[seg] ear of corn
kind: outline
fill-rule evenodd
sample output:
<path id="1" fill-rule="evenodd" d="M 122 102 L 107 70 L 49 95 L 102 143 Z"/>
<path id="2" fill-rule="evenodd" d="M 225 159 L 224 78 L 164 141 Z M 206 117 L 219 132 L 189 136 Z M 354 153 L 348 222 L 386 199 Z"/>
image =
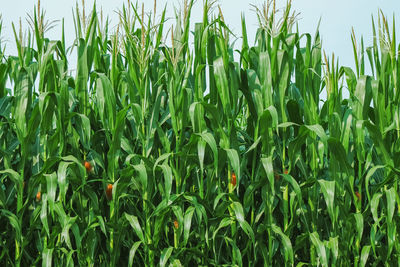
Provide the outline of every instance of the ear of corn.
<path id="1" fill-rule="evenodd" d="M 399 47 L 396 43 L 394 21 L 392 29 L 383 13 L 372 23 L 374 39 L 369 47 L 358 41 L 353 30 L 352 37 L 356 70 L 340 66 L 337 57 L 324 55 L 318 30 L 314 36 L 294 31 L 295 16 L 288 5 L 280 15 L 273 0 L 255 11 L 260 23 L 254 46 L 250 44 L 244 16 L 242 20 L 242 48 L 237 52 L 233 46 L 233 34 L 224 22 L 223 13 L 212 15 L 213 3 L 205 1 L 203 20 L 190 29 L 193 1 L 185 1 L 173 27 L 165 36 L 166 13 L 146 15 L 143 8 L 128 2 L 120 12 L 120 23 L 112 35 L 108 21 L 103 22 L 95 4 L 90 14 L 77 8 L 74 14 L 76 37 L 73 47 L 67 47 L 62 24 L 61 40 L 52 41 L 45 37 L 47 27 L 40 7 L 30 19 L 32 32 L 25 38 L 13 24 L 18 56 L 6 56 L 0 41 L 0 238 L 0 265 L 89 266 L 117 265 L 142 266 L 263 266 L 349 266 L 395 266 L 400 265 L 399 226 L 400 203 L 398 179 L 400 174 L 400 72 Z M 68 55 L 72 49 L 78 56 L 76 74 L 69 73 Z M 371 65 L 372 75 L 366 75 L 365 64 Z M 320 98 L 324 90 L 327 98 Z"/>

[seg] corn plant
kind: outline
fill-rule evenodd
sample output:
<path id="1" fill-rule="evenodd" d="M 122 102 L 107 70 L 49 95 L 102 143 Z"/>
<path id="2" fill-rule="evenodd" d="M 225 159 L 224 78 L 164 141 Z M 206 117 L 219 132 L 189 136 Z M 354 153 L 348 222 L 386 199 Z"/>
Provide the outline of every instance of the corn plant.
<path id="1" fill-rule="evenodd" d="M 352 30 L 351 37 L 356 69 L 340 65 L 338 58 L 324 53 L 318 27 L 315 34 L 301 33 L 297 25 L 297 13 L 292 10 L 290 1 L 279 11 L 274 0 L 253 8 L 260 24 L 252 45 L 247 32 L 245 17 L 241 17 L 242 35 L 232 32 L 225 22 L 223 12 L 214 1 L 203 1 L 203 20 L 192 24 L 193 0 L 184 0 L 181 10 L 176 10 L 173 26 L 167 30 L 167 6 L 157 15 L 155 2 L 153 11 L 146 13 L 145 6 L 127 1 L 119 11 L 119 23 L 114 29 L 94 3 L 90 12 L 77 5 L 73 13 L 76 38 L 70 47 L 65 41 L 64 22 L 47 22 L 39 1 L 28 21 L 29 30 L 12 25 L 18 55 L 6 55 L 4 43 L 0 42 L 0 262 L 3 266 L 77 266 L 191 266 L 395 266 L 400 264 L 399 225 L 400 203 L 398 179 L 400 174 L 400 45 L 396 43 L 394 18 L 392 27 L 382 12 L 372 19 L 373 41 L 369 47 Z M 50 40 L 45 33 L 53 27 L 60 29 L 60 40 Z M 76 71 L 71 71 L 70 53 L 77 54 Z M 371 68 L 371 75 L 366 74 L 366 60 Z M 239 49 L 233 45 L 238 38 L 242 41 Z"/>

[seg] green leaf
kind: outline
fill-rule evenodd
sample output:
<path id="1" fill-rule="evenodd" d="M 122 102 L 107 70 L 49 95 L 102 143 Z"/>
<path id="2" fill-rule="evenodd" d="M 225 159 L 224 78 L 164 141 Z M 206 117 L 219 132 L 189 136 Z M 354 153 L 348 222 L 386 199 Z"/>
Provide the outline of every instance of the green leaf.
<path id="1" fill-rule="evenodd" d="M 47 194 L 43 193 L 41 195 L 41 203 L 42 201 L 41 209 L 40 218 L 46 233 L 47 233 L 48 236 L 50 236 L 49 225 L 48 226 L 47 211 Z"/>
<path id="2" fill-rule="evenodd" d="M 203 173 L 204 169 L 204 160 L 205 152 L 206 142 L 202 140 L 199 140 L 197 144 L 197 149 L 199 161 L 201 173 Z"/>
<path id="3" fill-rule="evenodd" d="M 267 158 L 261 158 L 261 161 L 264 168 L 265 172 L 267 175 L 270 186 L 271 193 L 274 197 L 275 193 L 275 178 L 273 170 L 273 167 L 272 156 L 271 156 Z"/>
<path id="4" fill-rule="evenodd" d="M 12 227 L 14 228 L 15 232 L 15 237 L 16 241 L 21 242 L 22 234 L 22 230 L 20 222 L 16 215 L 7 210 L 3 209 L 2 208 L 1 212 L 3 215 L 7 217 Z"/>
<path id="5" fill-rule="evenodd" d="M 67 193 L 68 188 L 67 173 L 68 168 L 72 163 L 73 162 L 68 162 L 62 161 L 59 165 L 57 173 L 58 180 L 58 184 L 60 189 L 60 195 L 61 199 L 65 204 L 66 191 Z"/>
<path id="6" fill-rule="evenodd" d="M 160 265 L 161 267 L 165 267 L 166 263 L 167 265 L 168 260 L 170 257 L 172 253 L 173 249 L 173 247 L 168 247 L 170 248 L 166 248 L 162 251 L 160 259 Z"/>
<path id="7" fill-rule="evenodd" d="M 129 253 L 129 257 L 128 266 L 133 266 L 133 260 L 135 256 L 135 254 L 137 250 L 142 243 L 142 241 L 138 241 L 134 243 L 131 248 Z"/>
<path id="8" fill-rule="evenodd" d="M 22 186 L 23 182 L 23 178 L 15 171 L 11 169 L 8 169 L 0 171 L 0 174 L 7 174 L 11 179 L 17 186 Z"/>
<path id="9" fill-rule="evenodd" d="M 89 118 L 82 114 L 76 114 L 80 119 L 77 124 L 77 129 L 76 129 L 80 137 L 82 144 L 86 150 L 89 150 L 90 148 L 90 141 L 91 131 L 90 122 Z"/>
<path id="10" fill-rule="evenodd" d="M 117 119 L 115 126 L 113 130 L 111 146 L 107 155 L 108 163 L 109 161 L 108 169 L 108 173 L 112 181 L 115 181 L 116 176 L 115 174 L 117 170 L 118 166 L 119 152 L 120 154 L 121 144 L 121 140 L 124 129 L 124 123 L 127 111 L 128 111 L 129 107 L 129 105 L 122 110 L 118 112 Z"/>
<path id="11" fill-rule="evenodd" d="M 236 150 L 232 149 L 225 149 L 226 152 L 229 159 L 231 165 L 237 177 L 237 184 L 239 185 L 241 175 L 240 174 L 240 163 L 239 156 Z"/>
<path id="12" fill-rule="evenodd" d="M 364 267 L 366 265 L 368 258 L 371 246 L 365 246 L 362 248 L 360 262 L 360 267 Z"/>
<path id="13" fill-rule="evenodd" d="M 46 180 L 47 190 L 47 200 L 49 203 L 51 213 L 53 214 L 55 199 L 57 187 L 57 176 L 55 172 L 52 172 L 54 173 L 48 175 L 44 175 L 44 176 Z"/>
<path id="14" fill-rule="evenodd" d="M 226 115 L 226 116 L 230 117 L 231 115 L 230 108 L 231 110 L 231 104 L 227 78 L 222 57 L 218 57 L 218 58 L 214 60 L 214 74 L 219 96 L 221 100 L 224 111 Z"/>
<path id="15" fill-rule="evenodd" d="M 358 241 L 361 242 L 362 238 L 363 231 L 364 227 L 364 219 L 362 215 L 363 214 L 358 213 L 354 214 L 354 215 L 356 223 L 356 229 L 358 234 L 357 237 Z"/>
<path id="16" fill-rule="evenodd" d="M 221 220 L 220 220 L 219 224 L 217 228 L 213 233 L 213 240 L 215 243 L 215 238 L 220 229 L 224 228 L 232 224 L 233 222 L 233 221 L 230 217 L 226 217 Z M 214 251 L 215 250 L 215 246 L 213 246 Z"/>
<path id="17" fill-rule="evenodd" d="M 52 258 L 53 250 L 54 250 L 53 248 L 49 249 L 50 248 L 46 248 L 43 250 L 42 261 L 42 267 L 51 267 L 52 265 Z"/>
<path id="18" fill-rule="evenodd" d="M 204 132 L 200 134 L 201 138 L 209 145 L 213 153 L 214 159 L 214 167 L 216 171 L 217 174 L 218 170 L 218 151 L 216 142 L 214 137 L 211 133 L 205 132 Z"/>
<path id="19" fill-rule="evenodd" d="M 335 225 L 336 223 L 336 218 L 334 210 L 335 206 L 334 204 L 335 194 L 335 181 L 318 180 L 319 184 L 320 184 L 323 195 L 328 209 L 328 212 L 330 216 L 332 221 L 332 225 Z"/>
<path id="20" fill-rule="evenodd" d="M 312 243 L 316 248 L 321 264 L 324 267 L 328 267 L 328 264 L 326 250 L 324 245 L 319 238 L 319 236 L 317 232 L 312 232 L 314 233 L 310 233 L 310 239 Z"/>
<path id="21" fill-rule="evenodd" d="M 18 80 L 16 81 L 15 92 L 16 103 L 14 113 L 15 120 L 15 124 L 17 129 L 17 133 L 20 140 L 27 136 L 27 123 L 32 102 L 32 84 L 28 72 L 25 68 L 21 68 L 19 72 Z"/>
<path id="22" fill-rule="evenodd" d="M 396 189 L 393 187 L 389 188 L 391 189 L 385 190 L 387 202 L 387 215 L 386 213 L 387 219 L 386 217 L 388 224 L 392 223 L 394 213 L 395 209 L 396 195 Z"/>
<path id="23" fill-rule="evenodd" d="M 87 53 L 87 44 L 84 39 L 81 38 L 77 40 L 78 44 L 77 45 L 78 58 L 76 81 L 75 93 L 78 99 L 80 106 L 80 108 L 83 112 L 85 105 L 87 105 L 84 100 L 88 100 L 87 97 L 87 83 L 89 74 L 87 58 L 88 58 Z"/>
<path id="24" fill-rule="evenodd" d="M 308 128 L 310 131 L 316 133 L 319 138 L 324 142 L 326 142 L 328 141 L 328 137 L 325 132 L 321 125 L 304 125 L 304 127 Z"/>
<path id="25" fill-rule="evenodd" d="M 164 175 L 164 193 L 167 200 L 169 199 L 171 193 L 173 176 L 172 173 L 171 167 L 165 163 L 161 165 L 160 166 Z"/>
<path id="26" fill-rule="evenodd" d="M 184 218 L 184 246 L 188 245 L 187 244 L 190 232 L 191 225 L 193 214 L 195 209 L 194 207 L 190 207 L 186 210 Z"/>
<path id="27" fill-rule="evenodd" d="M 346 174 L 350 176 L 351 174 L 351 168 L 347 160 L 347 155 L 345 150 L 343 146 L 337 139 L 333 138 L 329 138 L 328 141 L 328 145 L 330 150 L 334 157 L 339 163 L 341 167 L 346 173 Z"/>
<path id="28" fill-rule="evenodd" d="M 302 205 L 303 201 L 302 194 L 302 192 L 299 185 L 295 179 L 290 175 L 286 174 L 282 174 L 282 176 L 286 182 L 287 181 L 290 184 L 296 194 L 296 196 L 298 199 L 301 205 Z"/>
<path id="29" fill-rule="evenodd" d="M 234 211 L 236 220 L 238 221 L 240 226 L 243 230 L 250 238 L 253 244 L 255 243 L 255 238 L 254 233 L 251 227 L 248 223 L 244 218 L 244 212 L 241 203 L 237 202 L 233 202 L 232 205 L 232 207 Z"/>
<path id="30" fill-rule="evenodd" d="M 371 212 L 373 216 L 375 223 L 379 223 L 380 219 L 378 216 L 378 209 L 379 201 L 382 196 L 382 194 L 381 193 L 377 193 L 373 195 L 372 199 L 370 205 L 371 203 Z"/>
<path id="31" fill-rule="evenodd" d="M 115 94 L 110 81 L 108 77 L 103 74 L 99 74 L 96 83 L 96 101 L 97 107 L 101 120 L 103 124 L 106 129 L 110 130 L 114 128 L 114 124 L 116 120 L 116 99 Z"/>
<path id="32" fill-rule="evenodd" d="M 294 259 L 293 248 L 290 240 L 289 237 L 282 232 L 281 228 L 274 224 L 272 224 L 271 227 L 272 231 L 276 234 L 281 238 L 285 253 L 284 252 L 285 261 L 286 263 L 290 263 L 290 265 L 293 265 L 294 263 Z"/>
<path id="33" fill-rule="evenodd" d="M 126 219 L 127 219 L 131 226 L 134 230 L 137 235 L 141 241 L 142 242 L 144 243 L 145 242 L 143 233 L 139 222 L 137 217 L 133 215 L 128 214 L 125 212 L 124 214 Z"/>
<path id="34" fill-rule="evenodd" d="M 139 178 L 142 187 L 142 191 L 144 194 L 147 190 L 148 178 L 146 168 L 144 164 L 139 164 L 137 165 L 133 165 L 134 169 L 139 172 L 138 180 Z M 131 179 L 136 179 L 136 177 L 134 177 Z"/>

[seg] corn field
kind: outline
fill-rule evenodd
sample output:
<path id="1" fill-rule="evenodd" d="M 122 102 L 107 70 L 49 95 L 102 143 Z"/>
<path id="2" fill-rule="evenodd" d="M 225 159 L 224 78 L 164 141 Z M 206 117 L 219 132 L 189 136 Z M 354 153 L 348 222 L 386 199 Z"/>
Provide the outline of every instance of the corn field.
<path id="1" fill-rule="evenodd" d="M 319 32 L 312 34 L 299 32 L 296 13 L 289 2 L 279 13 L 273 0 L 253 10 L 260 23 L 256 36 L 248 37 L 245 17 L 241 17 L 242 33 L 233 33 L 225 23 L 223 13 L 213 1 L 203 1 L 203 20 L 191 25 L 193 0 L 183 2 L 182 10 L 177 11 L 171 27 L 167 27 L 166 7 L 161 14 L 145 13 L 143 6 L 127 2 L 120 10 L 118 27 L 113 28 L 94 5 L 90 12 L 78 7 L 74 8 L 75 38 L 73 44 L 65 44 L 64 21 L 56 25 L 46 21 L 40 1 L 28 19 L 30 30 L 24 35 L 20 24 L 12 25 L 18 55 L 5 55 L 4 42 L 0 46 L 0 266 L 210 266 L 400 266 L 400 245 L 399 241 L 400 205 L 399 185 L 400 169 L 400 45 L 396 43 L 395 27 L 382 12 L 372 18 L 373 39 L 368 45 L 353 32 L 349 36 L 353 44 L 355 68 L 340 66 L 337 57 L 324 53 Z M 49 40 L 45 34 L 52 26 L 60 31 L 60 40 Z M 76 70 L 71 70 L 70 53 L 77 54 Z M 242 43 L 238 49 L 233 46 L 238 39 Z"/>

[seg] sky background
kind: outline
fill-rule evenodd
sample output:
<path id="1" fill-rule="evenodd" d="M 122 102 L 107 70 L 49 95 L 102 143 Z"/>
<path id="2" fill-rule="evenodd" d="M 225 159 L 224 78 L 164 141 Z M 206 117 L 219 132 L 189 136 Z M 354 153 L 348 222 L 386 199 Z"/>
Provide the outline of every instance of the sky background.
<path id="1" fill-rule="evenodd" d="M 320 32 L 322 38 L 323 48 L 329 56 L 334 52 L 339 58 L 340 65 L 354 67 L 353 53 L 350 35 L 353 26 L 358 40 L 363 36 L 365 46 L 370 46 L 372 42 L 371 14 L 377 19 L 379 7 L 390 19 L 390 24 L 395 14 L 397 26 L 397 33 L 399 37 L 400 5 L 400 0 L 292 0 L 293 9 L 299 13 L 299 29 L 302 34 L 306 32 L 314 34 L 321 17 Z M 38 0 L 21 0 L 3 1 L 0 10 L 3 20 L 3 29 L 1 36 L 7 47 L 6 54 L 16 55 L 16 50 L 11 23 L 13 22 L 18 27 L 20 16 L 22 19 L 23 29 L 29 29 L 26 21 L 27 13 L 32 14 L 33 8 Z M 241 33 L 240 15 L 244 13 L 248 30 L 249 41 L 253 43 L 257 27 L 257 20 L 252 4 L 260 6 L 264 2 L 259 0 L 218 0 L 226 22 L 238 37 Z M 66 41 L 71 46 L 75 35 L 72 12 L 76 2 L 67 0 L 41 0 L 41 6 L 46 12 L 46 19 L 51 20 L 58 20 L 65 17 Z M 122 8 L 123 3 L 127 3 L 127 0 L 97 0 L 97 6 L 102 7 L 104 15 L 109 15 L 113 25 L 118 24 L 118 16 L 116 11 Z M 159 15 L 167 2 L 167 16 L 173 18 L 174 6 L 178 8 L 183 1 L 173 0 L 157 0 L 157 11 Z M 191 23 L 200 22 L 202 17 L 202 6 L 203 0 L 197 0 L 192 13 Z M 51 39 L 61 39 L 61 22 L 45 35 Z M 145 10 L 149 12 L 153 9 L 154 4 L 153 0 L 137 1 L 145 4 Z M 277 0 L 277 6 L 282 7 L 286 4 L 286 0 Z M 86 0 L 87 11 L 92 8 L 93 1 Z M 81 0 L 77 1 L 81 6 Z"/>

